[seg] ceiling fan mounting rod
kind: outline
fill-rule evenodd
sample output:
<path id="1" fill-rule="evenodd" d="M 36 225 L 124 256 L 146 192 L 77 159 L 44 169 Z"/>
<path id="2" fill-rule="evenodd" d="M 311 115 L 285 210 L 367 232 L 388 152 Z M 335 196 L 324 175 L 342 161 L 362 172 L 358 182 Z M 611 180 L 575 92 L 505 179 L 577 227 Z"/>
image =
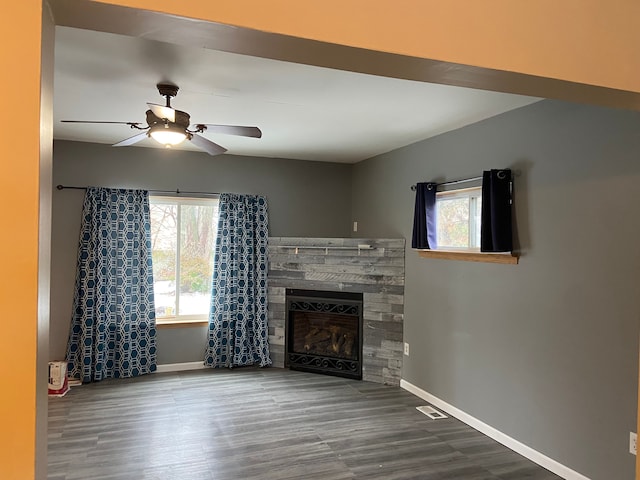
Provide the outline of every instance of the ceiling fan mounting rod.
<path id="1" fill-rule="evenodd" d="M 176 96 L 178 92 L 179 88 L 178 86 L 170 84 L 164 84 L 160 83 L 162 84 L 157 84 L 157 88 L 161 96 L 164 96 L 166 99 L 166 107 L 171 108 L 170 101 L 171 98 Z"/>

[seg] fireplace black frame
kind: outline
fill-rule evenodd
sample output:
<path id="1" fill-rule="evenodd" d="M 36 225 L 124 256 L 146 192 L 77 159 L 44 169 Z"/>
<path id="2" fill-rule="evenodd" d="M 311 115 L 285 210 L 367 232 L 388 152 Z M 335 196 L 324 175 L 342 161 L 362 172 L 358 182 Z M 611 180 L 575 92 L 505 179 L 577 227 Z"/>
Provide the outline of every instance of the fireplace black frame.
<path id="1" fill-rule="evenodd" d="M 363 293 L 307 290 L 297 289 L 286 289 L 285 320 L 285 367 L 295 370 L 331 375 L 362 380 L 363 352 Z M 353 360 L 307 353 L 295 352 L 293 346 L 294 338 L 291 334 L 291 322 L 290 315 L 291 311 L 310 312 L 329 312 L 356 317 L 358 324 L 357 358 Z"/>

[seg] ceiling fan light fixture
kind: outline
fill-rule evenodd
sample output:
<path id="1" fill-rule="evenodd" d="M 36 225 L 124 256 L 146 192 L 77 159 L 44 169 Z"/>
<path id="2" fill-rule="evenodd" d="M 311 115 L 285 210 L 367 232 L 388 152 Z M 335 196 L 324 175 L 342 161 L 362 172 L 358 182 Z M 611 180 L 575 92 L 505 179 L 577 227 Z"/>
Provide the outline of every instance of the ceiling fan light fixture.
<path id="1" fill-rule="evenodd" d="M 168 148 L 179 144 L 187 138 L 187 135 L 184 129 L 177 126 L 165 125 L 155 125 L 150 128 L 149 134 L 154 140 Z"/>

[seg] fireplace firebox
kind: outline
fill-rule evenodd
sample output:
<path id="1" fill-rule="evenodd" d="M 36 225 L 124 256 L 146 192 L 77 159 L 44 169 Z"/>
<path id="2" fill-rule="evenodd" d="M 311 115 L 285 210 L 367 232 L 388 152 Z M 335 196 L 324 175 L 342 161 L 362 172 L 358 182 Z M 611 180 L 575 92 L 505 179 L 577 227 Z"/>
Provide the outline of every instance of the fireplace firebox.
<path id="1" fill-rule="evenodd" d="M 285 365 L 291 369 L 361 379 L 362 375 L 362 293 L 316 291 L 295 289 L 286 289 L 285 354 Z"/>

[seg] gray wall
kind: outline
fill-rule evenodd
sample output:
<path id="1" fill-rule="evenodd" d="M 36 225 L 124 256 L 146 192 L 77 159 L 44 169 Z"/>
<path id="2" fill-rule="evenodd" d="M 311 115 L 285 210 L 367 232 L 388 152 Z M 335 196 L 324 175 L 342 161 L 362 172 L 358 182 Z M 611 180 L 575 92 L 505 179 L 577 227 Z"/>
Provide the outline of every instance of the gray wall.
<path id="1" fill-rule="evenodd" d="M 213 157 L 203 153 L 137 147 L 117 148 L 105 145 L 65 141 L 55 141 L 54 147 L 53 184 L 158 189 L 193 191 L 232 192 L 266 195 L 269 204 L 270 234 L 274 236 L 343 237 L 350 236 L 351 165 L 226 155 Z M 53 194 L 50 359 L 64 358 L 71 315 L 77 248 L 84 191 L 54 190 Z M 159 329 L 157 342 L 159 364 L 199 361 L 203 359 L 207 330 L 202 327 Z"/>
<path id="2" fill-rule="evenodd" d="M 521 172 L 515 181 L 515 212 L 522 257 L 518 266 L 424 259 L 408 248 L 406 258 L 404 339 L 411 342 L 410 357 L 404 357 L 403 378 L 542 453 L 595 480 L 634 479 L 634 457 L 628 453 L 629 432 L 636 430 L 640 296 L 639 286 L 640 188 L 640 112 L 607 110 L 552 101 L 543 101 L 357 164 L 354 171 L 353 220 L 358 220 L 359 235 L 373 237 L 405 237 L 410 245 L 414 196 L 409 186 L 419 181 L 455 179 L 479 175 L 483 169 L 509 167 Z"/>

